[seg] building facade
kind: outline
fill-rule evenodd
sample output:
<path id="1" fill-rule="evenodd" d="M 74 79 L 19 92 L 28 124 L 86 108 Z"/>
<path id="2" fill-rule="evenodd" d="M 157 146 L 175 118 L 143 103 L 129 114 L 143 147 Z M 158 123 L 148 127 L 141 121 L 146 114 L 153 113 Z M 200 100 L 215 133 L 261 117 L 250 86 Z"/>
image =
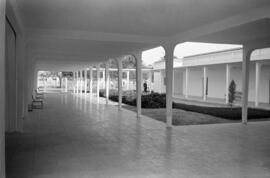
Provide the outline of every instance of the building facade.
<path id="1" fill-rule="evenodd" d="M 228 89 L 232 79 L 236 85 L 236 91 L 241 97 L 242 87 L 242 49 L 238 49 L 229 50 L 216 52 L 185 57 L 181 59 L 175 59 L 173 77 L 173 97 L 178 98 L 192 100 L 199 100 L 209 102 L 228 103 Z M 248 98 L 251 105 L 260 106 L 269 106 L 270 100 L 270 48 L 256 50 L 252 53 L 249 72 L 250 77 L 249 82 L 249 96 Z M 159 61 L 154 64 L 154 92 L 165 93 L 166 91 L 165 61 Z"/>

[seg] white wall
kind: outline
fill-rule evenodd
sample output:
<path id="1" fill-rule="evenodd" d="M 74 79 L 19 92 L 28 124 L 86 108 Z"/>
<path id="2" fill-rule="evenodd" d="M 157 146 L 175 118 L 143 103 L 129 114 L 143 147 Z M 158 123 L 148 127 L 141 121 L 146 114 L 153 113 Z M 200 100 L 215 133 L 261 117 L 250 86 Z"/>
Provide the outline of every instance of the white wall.
<path id="1" fill-rule="evenodd" d="M 264 103 L 269 103 L 270 105 L 270 65 L 263 65 L 261 69 L 261 78 L 259 94 L 259 101 L 263 102 Z"/>
<path id="2" fill-rule="evenodd" d="M 197 67 L 195 68 L 190 68 L 189 75 L 189 88 L 188 86 L 189 91 L 188 91 L 190 96 L 195 96 L 202 97 L 203 86 L 202 84 L 203 72 L 203 68 L 201 67 Z"/>
<path id="3" fill-rule="evenodd" d="M 161 72 L 159 71 L 155 71 L 154 74 L 154 92 L 162 93 L 161 92 Z"/>
<path id="4" fill-rule="evenodd" d="M 6 59 L 6 104 L 7 113 L 6 111 L 5 130 L 8 132 L 13 132 L 17 130 L 17 80 L 16 75 L 17 77 L 16 64 L 16 41 L 15 34 L 12 29 L 10 25 L 6 22 L 6 49 L 5 53 Z"/>
<path id="5" fill-rule="evenodd" d="M 207 65 L 208 73 L 208 97 L 211 98 L 225 99 L 226 83 L 226 64 L 220 64 L 216 65 Z M 189 89 L 188 93 L 190 97 L 191 96 L 202 97 L 203 86 L 202 82 L 203 74 L 203 66 L 197 66 L 195 67 L 190 67 L 189 78 Z M 269 99 L 270 71 L 270 60 L 268 64 L 266 59 L 265 62 L 262 66 L 261 73 L 261 77 L 259 95 L 259 103 L 270 103 Z M 185 68 L 178 68 L 174 70 L 174 95 L 177 96 L 186 94 L 185 87 Z M 241 63 L 233 63 L 231 68 L 231 76 L 230 81 L 234 80 L 236 84 L 236 91 L 242 92 L 242 69 Z M 255 102 L 255 61 L 251 61 L 250 66 L 249 94 L 249 101 Z M 164 73 L 155 71 L 154 76 L 154 91 L 161 93 L 165 92 L 165 86 L 163 82 Z"/>
<path id="6" fill-rule="evenodd" d="M 6 1 L 4 0 L 0 0 L 0 177 L 3 178 L 5 177 L 5 130 L 5 112 L 6 114 L 5 105 L 5 88 L 6 90 L 5 81 L 5 13 Z"/>
<path id="7" fill-rule="evenodd" d="M 210 98 L 214 98 L 225 99 L 226 83 L 226 65 L 215 65 L 213 66 L 209 66 L 208 69 L 208 97 Z"/>
<path id="8" fill-rule="evenodd" d="M 165 93 L 166 91 L 166 86 L 164 85 L 165 71 L 163 70 L 161 71 L 154 71 L 154 85 L 153 83 L 154 87 L 154 92 L 161 93 Z"/>
<path id="9" fill-rule="evenodd" d="M 184 84 L 183 76 L 184 76 L 182 71 L 180 70 L 174 70 L 174 74 L 173 91 L 174 92 L 173 95 L 183 95 L 183 82 Z"/>

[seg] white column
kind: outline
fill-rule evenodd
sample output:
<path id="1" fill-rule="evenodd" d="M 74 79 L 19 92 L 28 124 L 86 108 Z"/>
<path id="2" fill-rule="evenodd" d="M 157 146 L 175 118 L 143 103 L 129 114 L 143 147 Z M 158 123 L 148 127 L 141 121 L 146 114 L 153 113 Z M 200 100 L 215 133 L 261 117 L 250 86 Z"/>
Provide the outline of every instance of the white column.
<path id="1" fill-rule="evenodd" d="M 44 92 L 47 92 L 47 79 L 49 78 L 46 78 L 44 82 Z"/>
<path id="2" fill-rule="evenodd" d="M 75 72 L 73 70 L 73 92 L 74 94 L 76 90 L 75 89 Z"/>
<path id="3" fill-rule="evenodd" d="M 164 46 L 166 54 L 165 58 L 166 66 L 165 71 L 166 69 L 166 120 L 167 126 L 168 128 L 172 127 L 172 103 L 173 83 L 173 65 L 174 61 L 173 56 L 174 58 L 173 52 L 174 54 L 174 46 L 172 45 L 166 45 L 168 46 Z"/>
<path id="4" fill-rule="evenodd" d="M 126 71 L 127 81 L 127 90 L 129 90 L 130 81 L 129 77 L 130 71 Z"/>
<path id="5" fill-rule="evenodd" d="M 90 91 L 89 90 L 90 96 L 91 98 L 93 91 L 93 69 L 91 65 L 89 68 L 90 75 L 89 82 L 89 89 Z"/>
<path id="6" fill-rule="evenodd" d="M 190 69 L 188 68 L 186 68 L 185 71 L 185 98 L 188 99 L 188 96 L 189 92 L 188 94 L 189 88 L 189 73 Z"/>
<path id="7" fill-rule="evenodd" d="M 5 74 L 5 14 L 6 0 L 0 0 L 0 177 L 5 177 L 5 119 L 6 115 L 5 100 L 6 91 Z"/>
<path id="8" fill-rule="evenodd" d="M 79 95 L 79 91 L 80 87 L 79 86 L 80 82 L 79 78 L 80 80 L 79 75 L 80 71 L 77 71 L 77 92 Z"/>
<path id="9" fill-rule="evenodd" d="M 81 90 L 80 86 L 81 82 L 80 80 L 81 72 L 80 69 L 77 73 L 77 78 L 78 92 L 77 91 L 78 95 L 80 92 L 80 88 Z"/>
<path id="10" fill-rule="evenodd" d="M 141 52 L 139 53 L 134 54 L 134 56 L 136 60 L 136 98 L 137 114 L 137 118 L 140 118 L 141 116 L 141 103 L 142 87 L 142 65 Z"/>
<path id="11" fill-rule="evenodd" d="M 68 78 L 66 76 L 65 81 L 65 92 L 68 92 Z"/>
<path id="12" fill-rule="evenodd" d="M 97 98 L 99 98 L 100 86 L 100 65 L 99 63 L 96 67 L 97 75 Z"/>
<path id="13" fill-rule="evenodd" d="M 231 65 L 230 64 L 226 64 L 226 81 L 225 92 L 225 96 L 226 104 L 229 104 L 229 88 L 230 82 L 231 78 L 230 80 L 231 76 Z"/>
<path id="14" fill-rule="evenodd" d="M 34 74 L 34 83 L 33 92 L 37 89 L 37 85 L 38 81 L 37 83 L 38 79 L 38 71 L 39 70 L 35 69 Z"/>
<path id="15" fill-rule="evenodd" d="M 84 91 L 86 95 L 87 91 L 87 69 L 84 70 L 84 76 L 85 74 L 84 79 Z"/>
<path id="16" fill-rule="evenodd" d="M 249 69 L 250 57 L 253 50 L 254 49 L 249 48 L 244 45 L 243 48 L 243 53 L 242 70 L 242 105 L 242 122 L 243 124 L 247 124 L 248 112 L 248 101 L 249 77 Z"/>
<path id="17" fill-rule="evenodd" d="M 83 70 L 81 70 L 80 73 L 80 92 L 82 95 L 83 91 L 82 93 L 83 89 Z"/>
<path id="18" fill-rule="evenodd" d="M 256 65 L 256 71 L 255 76 L 256 74 L 255 79 L 255 106 L 258 107 L 259 105 L 259 100 L 260 84 L 261 68 L 261 62 L 260 64 L 257 60 Z"/>
<path id="19" fill-rule="evenodd" d="M 78 76 L 79 72 L 77 70 L 76 75 L 76 93 L 79 93 L 79 77 Z"/>
<path id="20" fill-rule="evenodd" d="M 17 35 L 17 47 L 16 51 L 17 65 L 17 94 L 18 98 L 17 101 L 18 115 L 17 113 L 18 118 L 17 125 L 17 131 L 19 132 L 23 132 L 23 126 L 25 115 L 24 92 L 25 94 L 24 79 L 24 74 L 25 56 L 25 52 L 26 48 L 25 45 L 24 40 L 21 35 Z"/>
<path id="21" fill-rule="evenodd" d="M 109 82 L 110 84 L 109 79 L 110 81 L 109 76 L 109 63 L 110 65 L 109 60 L 107 63 L 106 61 L 105 72 L 105 83 L 106 97 L 106 104 L 108 104 L 109 98 Z"/>
<path id="22" fill-rule="evenodd" d="M 118 66 L 118 106 L 121 111 L 122 108 L 122 72 L 123 74 L 122 67 L 122 60 L 120 57 L 118 60 L 117 58 Z"/>
<path id="23" fill-rule="evenodd" d="M 80 82 L 79 84 L 79 72 L 81 71 L 77 71 L 76 75 L 77 73 L 76 78 L 76 88 L 77 92 L 75 93 L 79 93 L 79 88 L 80 90 L 79 86 Z"/>
<path id="24" fill-rule="evenodd" d="M 203 83 L 204 81 L 203 90 L 203 100 L 206 101 L 207 99 L 207 92 L 206 94 L 207 86 L 207 68 L 205 65 L 203 68 Z"/>
<path id="25" fill-rule="evenodd" d="M 152 86 L 152 80 L 153 74 L 152 70 L 149 70 L 148 74 L 149 78 L 149 90 L 150 92 L 153 91 Z"/>
<path id="26" fill-rule="evenodd" d="M 102 88 L 105 89 L 105 71 L 106 70 L 102 69 Z"/>

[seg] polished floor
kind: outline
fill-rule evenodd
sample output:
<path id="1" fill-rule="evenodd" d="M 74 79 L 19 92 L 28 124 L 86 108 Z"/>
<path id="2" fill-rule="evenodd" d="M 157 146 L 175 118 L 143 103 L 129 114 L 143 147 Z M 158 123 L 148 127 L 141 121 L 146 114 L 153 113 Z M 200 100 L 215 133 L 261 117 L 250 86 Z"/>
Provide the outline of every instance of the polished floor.
<path id="1" fill-rule="evenodd" d="M 44 110 L 36 110 L 30 114 L 30 118 L 25 123 L 25 132 L 21 134 L 8 134 L 6 144 L 7 178 L 97 178 L 110 177 L 114 178 L 167 177 L 181 177 L 230 178 L 255 178 L 270 177 L 270 122 L 255 122 L 244 125 L 238 123 L 230 124 L 220 124 L 189 126 L 179 126 L 172 129 L 166 129 L 164 123 L 145 117 L 137 120 L 135 113 L 125 110 L 119 111 L 117 106 L 112 103 L 105 105 L 103 99 L 98 100 L 94 97 L 90 98 L 89 95 L 69 94 L 46 94 L 45 106 Z"/>

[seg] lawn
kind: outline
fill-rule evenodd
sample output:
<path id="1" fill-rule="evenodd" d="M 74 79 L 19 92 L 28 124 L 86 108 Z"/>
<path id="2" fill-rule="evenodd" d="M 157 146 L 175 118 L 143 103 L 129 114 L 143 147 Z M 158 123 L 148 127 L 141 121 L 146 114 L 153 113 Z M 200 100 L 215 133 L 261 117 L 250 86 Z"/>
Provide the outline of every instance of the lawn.
<path id="1" fill-rule="evenodd" d="M 185 104 L 179 103 L 173 103 L 173 125 L 186 125 L 209 124 L 217 123 L 240 122 L 241 120 L 241 107 L 212 107 L 192 105 Z M 146 93 L 142 95 L 142 114 L 150 117 L 157 120 L 165 122 L 166 120 L 166 94 L 150 93 L 150 94 Z M 270 111 L 268 110 L 249 108 L 248 111 L 248 120 L 269 120 L 270 116 Z M 124 91 L 122 101 L 125 105 L 124 108 L 134 111 L 136 111 L 136 97 L 134 91 Z M 117 91 L 112 90 L 114 91 L 110 91 L 110 100 L 118 102 L 118 95 Z M 104 91 L 99 95 L 104 97 Z"/>
<path id="2" fill-rule="evenodd" d="M 187 111 L 179 109 L 173 109 L 173 125 L 193 125 L 208 124 L 223 123 L 236 122 L 240 122 L 238 121 L 234 121 L 213 116 L 205 114 L 194 112 Z M 159 121 L 166 122 L 166 108 L 158 108 L 154 109 L 150 108 L 142 108 L 142 115 L 144 115 L 157 120 Z M 136 107 L 128 105 L 124 105 L 123 108 L 136 112 Z"/>

